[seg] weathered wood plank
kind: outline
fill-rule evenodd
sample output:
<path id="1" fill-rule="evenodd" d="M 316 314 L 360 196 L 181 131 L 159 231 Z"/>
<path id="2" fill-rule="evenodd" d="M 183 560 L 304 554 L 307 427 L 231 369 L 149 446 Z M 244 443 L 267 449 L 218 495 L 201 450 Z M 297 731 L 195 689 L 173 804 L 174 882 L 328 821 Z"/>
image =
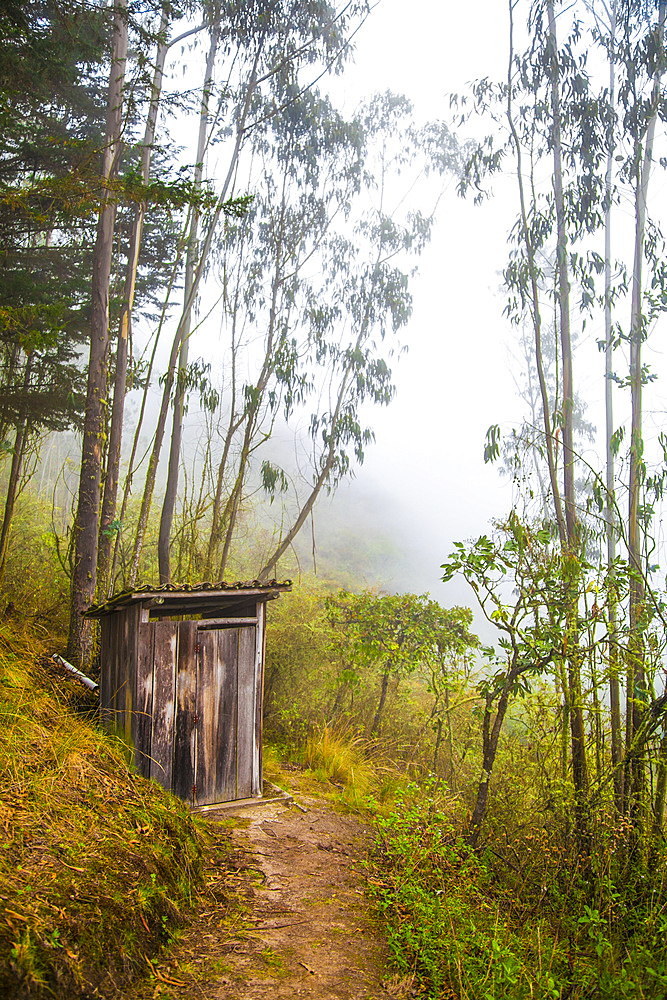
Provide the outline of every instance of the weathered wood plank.
<path id="1" fill-rule="evenodd" d="M 126 698 L 126 712 L 130 713 L 126 717 L 126 738 L 135 749 L 135 763 L 136 757 L 138 722 L 139 686 L 138 665 L 138 639 L 140 620 L 140 605 L 135 605 L 128 608 L 126 649 L 129 690 L 129 698 Z"/>
<path id="2" fill-rule="evenodd" d="M 217 632 L 204 632 L 199 634 L 200 653 L 198 659 L 198 669 L 196 690 L 197 701 L 196 776 L 196 804 L 203 804 L 215 801 L 215 751 L 218 729 L 218 700 L 216 694 L 218 667 L 217 642 Z"/>
<path id="3" fill-rule="evenodd" d="M 151 745 L 151 777 L 168 790 L 172 788 L 175 694 L 175 677 L 178 637 L 178 624 L 170 622 L 158 622 L 151 626 L 155 629 L 154 648 L 154 673 Z"/>
<path id="4" fill-rule="evenodd" d="M 238 629 L 221 631 L 217 634 L 218 656 L 220 667 L 220 687 L 218 693 L 220 727 L 217 735 L 216 758 L 216 801 L 229 801 L 237 798 L 237 728 L 238 694 L 237 666 L 238 656 Z"/>
<path id="5" fill-rule="evenodd" d="M 264 602 L 257 602 L 257 616 L 258 620 L 255 638 L 256 642 L 255 677 L 255 718 L 252 787 L 252 794 L 261 796 L 262 792 L 263 756 L 263 711 L 264 689 L 265 636 L 266 606 Z"/>
<path id="6" fill-rule="evenodd" d="M 118 659 L 119 678 L 118 685 L 118 706 L 117 727 L 119 735 L 129 744 L 131 743 L 132 693 L 132 676 L 135 665 L 129 663 L 130 627 L 131 608 L 126 608 L 119 616 Z"/>
<path id="7" fill-rule="evenodd" d="M 145 777 L 150 777 L 151 740 L 152 736 L 154 633 L 153 624 L 141 623 L 138 627 L 136 719 L 135 759 L 138 772 Z"/>
<path id="8" fill-rule="evenodd" d="M 237 628 L 241 626 L 257 624 L 257 617 L 244 617 L 230 617 L 203 619 L 196 623 L 200 630 L 215 629 L 219 629 L 229 627 Z"/>
<path id="9" fill-rule="evenodd" d="M 110 616 L 109 641 L 109 661 L 110 665 L 109 674 L 109 683 L 110 687 L 109 700 L 109 710 L 110 714 L 109 723 L 109 729 L 115 731 L 117 724 L 117 701 L 119 677 L 118 658 L 118 630 L 119 614 L 115 613 Z"/>
<path id="10" fill-rule="evenodd" d="M 179 637 L 176 676 L 176 694 L 173 777 L 172 787 L 175 794 L 185 801 L 192 802 L 194 796 L 197 729 L 195 724 L 197 679 L 195 646 L 198 641 L 197 621 L 186 621 L 178 624 Z"/>
<path id="11" fill-rule="evenodd" d="M 253 793 L 253 765 L 255 738 L 255 695 L 256 628 L 251 627 L 239 629 L 238 642 L 238 684 L 237 747 L 237 798 L 250 797 Z"/>

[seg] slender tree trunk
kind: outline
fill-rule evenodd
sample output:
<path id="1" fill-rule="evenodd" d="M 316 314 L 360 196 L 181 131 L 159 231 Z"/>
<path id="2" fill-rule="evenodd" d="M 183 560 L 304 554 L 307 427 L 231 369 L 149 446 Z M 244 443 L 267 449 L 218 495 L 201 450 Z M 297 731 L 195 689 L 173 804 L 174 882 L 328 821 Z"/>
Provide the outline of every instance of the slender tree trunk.
<path id="1" fill-rule="evenodd" d="M 468 828 L 467 841 L 472 847 L 476 847 L 483 820 L 487 809 L 491 777 L 496 758 L 500 734 L 508 706 L 511 689 L 517 677 L 516 672 L 510 669 L 498 701 L 495 719 L 491 725 L 491 700 L 487 698 L 482 726 L 483 744 L 483 750 L 482 771 L 478 786 L 476 799 Z"/>
<path id="2" fill-rule="evenodd" d="M 436 737 L 433 755 L 433 762 L 432 769 L 434 774 L 437 775 L 437 768 L 440 749 L 442 741 L 443 721 L 441 716 L 439 716 L 436 725 Z"/>
<path id="3" fill-rule="evenodd" d="M 119 477 L 131 322 L 146 205 L 143 201 L 135 211 L 129 247 L 124 293 L 118 334 L 113 402 L 109 437 L 108 456 L 100 520 L 100 536 L 98 548 L 97 578 L 99 595 L 105 597 L 114 584 L 109 576 L 112 541 L 115 533 L 112 529 L 116 508 Z M 162 85 L 165 60 L 169 45 L 165 37 L 168 26 L 170 5 L 165 3 L 162 10 L 151 90 L 151 95 L 143 142 L 141 171 L 143 184 L 149 184 L 151 164 Z"/>
<path id="4" fill-rule="evenodd" d="M 305 523 L 329 477 L 335 461 L 337 447 L 340 441 L 340 425 L 343 415 L 343 410 L 348 388 L 353 372 L 353 361 L 344 370 L 338 392 L 329 430 L 329 441 L 325 459 L 315 480 L 313 487 L 292 526 L 279 544 L 258 575 L 260 581 L 267 580 L 272 569 L 276 571 L 278 562 L 290 546 Z M 356 340 L 353 356 L 358 353 L 368 336 L 371 318 L 369 304 L 372 300 L 375 288 L 379 279 L 384 249 L 381 241 L 377 254 L 370 286 L 367 290 L 367 304 Z"/>
<path id="5" fill-rule="evenodd" d="M 182 339 L 179 356 L 179 368 L 180 376 L 177 380 L 173 410 L 173 418 L 167 480 L 160 521 L 158 545 L 159 579 L 161 584 L 169 583 L 171 578 L 170 565 L 170 539 L 178 488 L 185 392 L 184 378 L 187 367 L 191 318 L 194 300 L 191 294 L 196 264 L 200 215 L 199 208 L 195 205 L 192 210 L 191 223 L 186 255 L 184 296 L 185 302 L 190 304 L 184 317 Z M 217 21 L 212 27 L 209 50 L 206 64 L 200 111 L 194 178 L 194 190 L 196 195 L 201 192 L 204 160 L 208 136 L 210 92 L 212 87 L 214 66 L 218 44 L 220 27 Z"/>
<path id="6" fill-rule="evenodd" d="M 390 678 L 390 670 L 386 670 L 382 678 L 380 697 L 379 701 L 369 733 L 371 737 L 375 736 L 379 731 L 381 723 L 388 690 L 388 686 Z"/>
<path id="7" fill-rule="evenodd" d="M 565 546 L 567 539 L 566 522 L 564 517 L 556 467 L 554 448 L 554 435 L 550 414 L 551 410 L 543 362 L 542 339 L 542 329 L 537 270 L 533 245 L 528 221 L 522 169 L 522 153 L 521 144 L 514 122 L 512 100 L 512 79 L 514 54 L 513 45 L 513 12 L 514 0 L 509 0 L 510 48 L 508 67 L 507 110 L 507 118 L 515 149 L 522 235 L 526 253 L 530 285 L 531 309 L 535 346 L 535 356 L 541 400 L 545 444 L 549 477 L 556 519 L 561 545 Z"/>
<path id="8" fill-rule="evenodd" d="M 171 293 L 179 268 L 179 262 L 177 258 L 173 264 L 166 293 L 164 297 L 159 321 L 147 370 L 145 383 L 130 454 L 128 461 L 128 469 L 124 484 L 121 508 L 118 518 L 121 528 L 115 534 L 114 552 L 110 572 L 110 580 L 115 581 L 122 538 L 122 530 L 132 489 L 134 475 L 137 470 L 136 460 L 150 391 L 151 381 L 161 334 L 167 314 Z M 185 224 L 182 236 L 183 240 L 189 226 L 189 216 Z"/>
<path id="9" fill-rule="evenodd" d="M 614 432 L 613 415 L 613 338 L 612 313 L 611 212 L 613 192 L 612 182 L 615 147 L 614 127 L 615 105 L 615 72 L 616 2 L 610 4 L 609 47 L 609 110 L 610 119 L 607 135 L 607 159 L 605 181 L 604 232 L 605 248 L 605 284 L 604 307 L 605 331 L 605 414 L 606 436 L 606 502 L 605 513 L 607 548 L 607 592 L 609 643 L 609 685 L 611 736 L 611 755 L 614 772 L 614 798 L 617 811 L 621 812 L 623 808 L 623 773 L 620 763 L 623 751 L 621 721 L 619 672 L 618 601 L 615 577 L 617 522 L 615 495 L 615 459 L 612 442 Z"/>
<path id="10" fill-rule="evenodd" d="M 647 200 L 659 99 L 662 64 L 660 60 L 654 79 L 652 99 L 653 110 L 646 130 L 643 154 L 639 143 L 636 152 L 635 199 L 635 238 L 630 327 L 630 370 L 632 407 L 629 482 L 628 539 L 628 554 L 631 571 L 629 610 L 630 639 L 629 646 L 628 675 L 626 747 L 631 746 L 635 734 L 640 728 L 646 704 L 644 653 L 640 630 L 645 595 L 642 571 L 642 535 L 639 517 L 641 486 L 643 478 L 642 396 L 643 378 L 641 349 L 645 334 L 642 306 L 642 264 L 644 253 Z M 639 754 L 632 758 L 628 803 L 637 827 L 642 825 L 641 816 L 645 809 L 646 778 L 644 762 Z M 664 32 L 666 0 L 660 0 L 658 31 L 661 43 Z"/>
<path id="11" fill-rule="evenodd" d="M 447 727 L 448 771 L 449 769 L 448 781 L 453 792 L 457 792 L 457 781 L 454 767 L 453 746 L 453 735 L 452 718 L 449 689 L 446 685 L 444 694 L 445 704 L 445 711 Z"/>
<path id="12" fill-rule="evenodd" d="M 667 732 L 663 735 L 660 745 L 657 769 L 657 774 L 656 791 L 654 803 L 653 828 L 654 839 L 656 848 L 663 831 L 665 807 L 666 803 L 667 787 Z"/>
<path id="13" fill-rule="evenodd" d="M 237 345 L 236 328 L 238 312 L 239 289 L 237 284 L 232 311 L 231 338 L 231 395 L 228 424 L 225 435 L 222 455 L 217 469 L 216 486 L 212 511 L 211 529 L 207 549 L 204 571 L 205 578 L 209 579 L 213 569 L 214 560 L 221 540 L 224 523 L 223 518 L 222 496 L 231 448 L 234 437 L 244 418 L 244 413 L 236 414 L 236 394 L 237 390 L 236 375 L 236 349 Z"/>
<path id="14" fill-rule="evenodd" d="M 73 530 L 73 557 L 68 658 L 85 670 L 88 666 L 92 651 L 92 625 L 82 618 L 82 613 L 95 597 L 103 435 L 107 392 L 107 368 L 109 348 L 109 287 L 115 223 L 116 204 L 107 184 L 117 172 L 121 153 L 121 136 L 123 121 L 122 94 L 124 81 L 128 39 L 127 0 L 115 0 L 112 50 L 107 103 L 104 150 L 101 177 L 104 190 L 93 257 L 90 351 L 77 514 Z"/>
<path id="15" fill-rule="evenodd" d="M 6 497 L 2 525 L 0 531 L 0 589 L 4 581 L 11 526 L 29 430 L 27 398 L 32 366 L 32 356 L 30 353 L 26 360 L 23 383 L 24 399 L 16 429 L 12 453 L 12 460 Z"/>
<path id="16" fill-rule="evenodd" d="M 575 501 L 575 459 L 573 445 L 573 386 L 567 243 L 562 161 L 559 62 L 553 0 L 547 0 L 551 73 L 552 121 L 552 140 L 554 164 L 554 195 L 557 229 L 557 278 L 560 336 L 562 359 L 562 396 L 563 476 L 566 528 L 566 543 L 563 553 L 565 593 L 567 608 L 566 654 L 570 697 L 570 724 L 573 780 L 575 796 L 576 831 L 581 848 L 585 850 L 588 840 L 588 772 L 586 756 L 586 741 L 581 683 L 581 668 L 580 639 L 578 632 L 579 562 L 579 529 Z"/>
<path id="17" fill-rule="evenodd" d="M 313 487 L 292 526 L 282 539 L 272 555 L 258 574 L 258 580 L 266 582 L 272 570 L 276 571 L 278 562 L 291 545 L 305 523 L 322 489 L 327 482 L 333 466 L 338 442 L 339 424 L 342 406 L 344 401 L 351 374 L 351 367 L 347 368 L 340 387 L 330 429 L 330 438 L 326 458 L 317 476 Z"/>
<path id="18" fill-rule="evenodd" d="M 219 571 L 219 580 L 223 580 L 231 548 L 236 523 L 236 519 L 242 498 L 249 460 L 252 453 L 259 445 L 254 441 L 259 413 L 271 375 L 275 366 L 275 336 L 277 321 L 278 297 L 282 283 L 281 258 L 277 258 L 273 277 L 268 330 L 262 367 L 256 384 L 253 388 L 251 399 L 244 412 L 245 428 L 239 456 L 236 478 L 219 523 L 225 528 L 225 537 Z M 283 200 L 281 220 L 281 229 L 283 224 L 285 204 Z"/>

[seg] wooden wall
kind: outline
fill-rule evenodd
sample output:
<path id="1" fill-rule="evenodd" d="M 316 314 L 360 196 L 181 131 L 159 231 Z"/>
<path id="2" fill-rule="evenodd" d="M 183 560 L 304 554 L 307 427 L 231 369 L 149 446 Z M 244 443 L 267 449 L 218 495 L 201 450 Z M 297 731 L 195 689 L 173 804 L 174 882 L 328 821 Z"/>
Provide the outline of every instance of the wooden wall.
<path id="1" fill-rule="evenodd" d="M 108 727 L 114 727 L 134 746 L 137 770 L 190 803 L 200 805 L 261 795 L 262 776 L 261 763 L 265 603 L 257 602 L 256 623 L 236 624 L 227 619 L 224 625 L 211 621 L 142 621 L 139 604 L 102 618 L 102 674 L 101 695 L 102 717 Z"/>

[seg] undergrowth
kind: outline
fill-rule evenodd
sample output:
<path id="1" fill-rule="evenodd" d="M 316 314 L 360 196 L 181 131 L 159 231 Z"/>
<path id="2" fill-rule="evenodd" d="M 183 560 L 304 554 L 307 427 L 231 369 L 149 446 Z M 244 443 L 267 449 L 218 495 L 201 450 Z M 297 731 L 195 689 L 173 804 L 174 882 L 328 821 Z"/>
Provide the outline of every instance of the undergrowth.
<path id="1" fill-rule="evenodd" d="M 133 773 L 126 761 L 125 748 L 77 713 L 57 691 L 44 668 L 36 663 L 39 646 L 32 637 L 16 635 L 5 625 L 0 627 L 0 864 L 0 995 L 18 998 L 103 995 L 112 993 L 146 966 L 147 958 L 165 943 L 186 909 L 192 904 L 202 879 L 202 840 L 183 804 Z"/>
<path id="2" fill-rule="evenodd" d="M 329 800 L 341 809 L 362 814 L 374 814 L 391 808 L 396 791 L 407 782 L 405 765 L 398 764 L 392 759 L 391 746 L 387 741 L 367 738 L 349 727 L 324 723 L 312 729 L 301 745 L 278 743 L 264 745 L 264 772 L 266 777 L 288 790 L 294 785 L 295 771 L 299 773 L 298 785 L 301 791 L 310 791 Z"/>
<path id="3" fill-rule="evenodd" d="M 658 1000 L 667 994 L 667 901 L 662 878 L 654 879 L 651 891 L 638 894 L 636 882 L 617 872 L 581 869 L 574 860 L 569 864 L 542 839 L 522 855 L 517 850 L 506 879 L 497 851 L 473 852 L 457 833 L 441 784 L 412 785 L 399 795 L 390 815 L 377 817 L 377 843 L 368 863 L 368 888 L 385 925 L 395 967 L 405 976 L 414 976 L 422 996 L 434 1000 L 453 997 L 463 1000 L 540 1000 L 599 998 L 607 1000 Z M 537 894 L 532 875 L 540 867 L 540 888 Z"/>

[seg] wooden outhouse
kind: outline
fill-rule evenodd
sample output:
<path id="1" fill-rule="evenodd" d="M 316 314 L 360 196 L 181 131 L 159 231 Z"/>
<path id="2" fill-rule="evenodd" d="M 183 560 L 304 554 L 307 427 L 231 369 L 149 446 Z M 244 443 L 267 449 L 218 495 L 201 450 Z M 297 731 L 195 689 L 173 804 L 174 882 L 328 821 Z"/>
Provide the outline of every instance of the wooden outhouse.
<path id="1" fill-rule="evenodd" d="M 85 616 L 101 620 L 101 645 L 100 708 L 103 723 L 134 747 L 137 770 L 194 806 L 262 796 L 262 712 L 266 603 L 291 587 L 291 583 L 270 582 L 187 586 L 144 587 L 118 594 L 104 604 L 91 606 Z"/>

